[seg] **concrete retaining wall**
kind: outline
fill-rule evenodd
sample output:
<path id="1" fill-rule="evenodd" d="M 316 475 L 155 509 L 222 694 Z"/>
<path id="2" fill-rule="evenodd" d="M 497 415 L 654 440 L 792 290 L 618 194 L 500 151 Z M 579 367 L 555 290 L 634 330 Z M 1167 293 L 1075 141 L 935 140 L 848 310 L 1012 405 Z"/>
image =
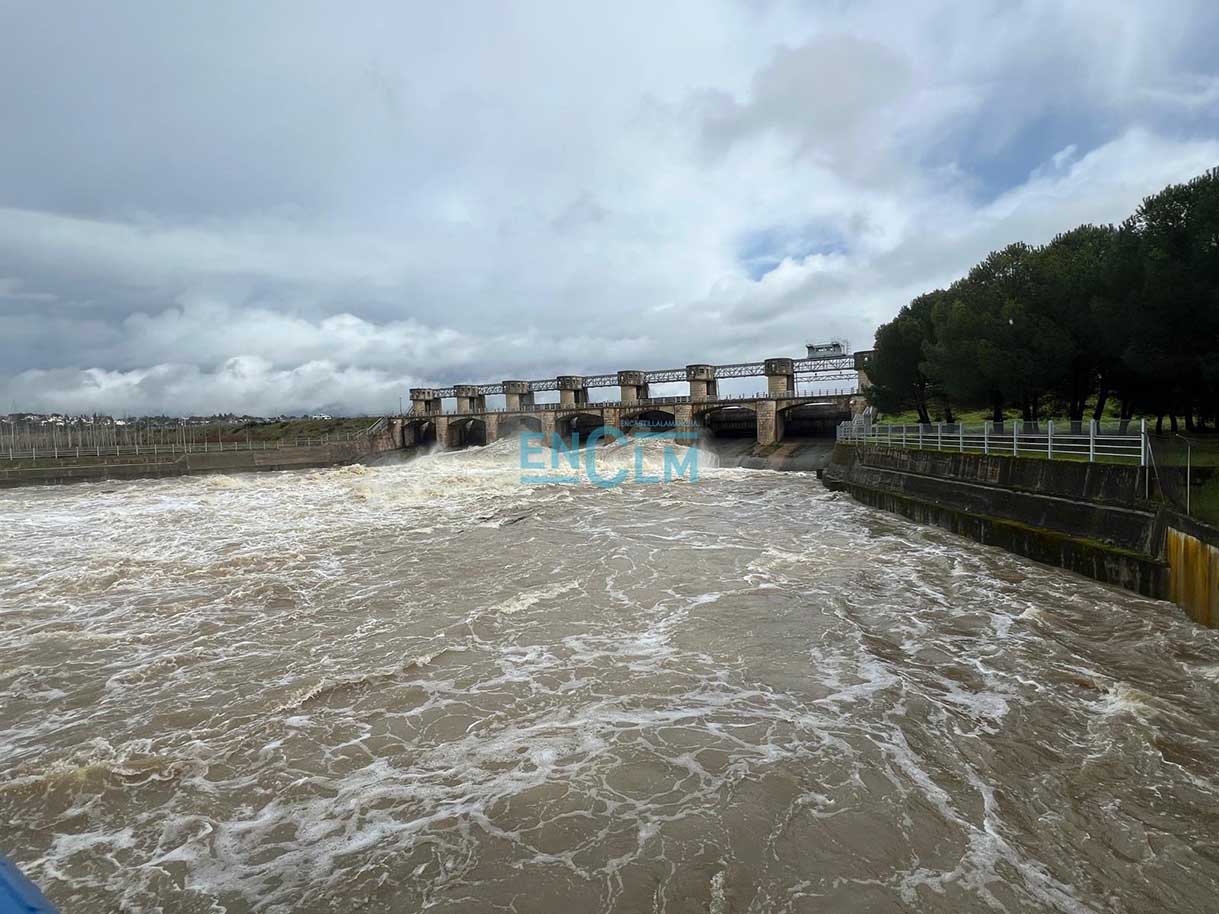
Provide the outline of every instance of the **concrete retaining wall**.
<path id="1" fill-rule="evenodd" d="M 773 445 L 755 445 L 748 454 L 741 456 L 736 465 L 749 469 L 758 469 L 811 472 L 823 469 L 829 464 L 834 446 L 832 439 L 804 441 L 784 442 Z"/>
<path id="2" fill-rule="evenodd" d="M 822 478 L 827 487 L 844 490 L 863 503 L 948 529 L 958 534 L 1153 597 L 1170 597 L 1169 568 L 1163 549 L 1165 522 L 1160 508 L 1143 498 L 1145 479 L 1139 467 L 964 454 L 838 446 Z"/>
<path id="3" fill-rule="evenodd" d="M 824 469 L 830 462 L 835 444 L 833 439 L 800 439 L 769 445 L 760 445 L 751 439 L 739 438 L 709 438 L 700 442 L 700 446 L 715 454 L 721 467 L 740 467 L 748 469 L 811 472 Z"/>
<path id="4" fill-rule="evenodd" d="M 377 438 L 338 442 L 314 446 L 176 454 L 67 458 L 37 461 L 35 465 L 7 467 L 0 461 L 0 488 L 80 482 L 163 477 L 212 473 L 230 473 L 308 468 L 342 465 L 395 446 L 390 435 L 384 435 Z"/>
<path id="5" fill-rule="evenodd" d="M 1019 491 L 1127 506 L 1146 505 L 1145 473 L 1141 468 L 1127 464 L 1089 463 L 1082 461 L 1055 460 L 879 447 L 837 447 L 831 462 L 841 463 L 852 458 L 862 465 L 944 479 L 948 478 Z"/>

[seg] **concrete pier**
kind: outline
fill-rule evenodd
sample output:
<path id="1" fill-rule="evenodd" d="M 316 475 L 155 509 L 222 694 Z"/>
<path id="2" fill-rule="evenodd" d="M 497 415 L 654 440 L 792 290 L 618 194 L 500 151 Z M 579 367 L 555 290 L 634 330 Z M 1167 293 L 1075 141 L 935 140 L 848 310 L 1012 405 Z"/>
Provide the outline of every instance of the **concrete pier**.
<path id="1" fill-rule="evenodd" d="M 756 411 L 757 421 L 757 442 L 762 445 L 774 444 L 782 439 L 782 417 L 776 407 L 775 400 L 766 400 L 758 402 Z"/>

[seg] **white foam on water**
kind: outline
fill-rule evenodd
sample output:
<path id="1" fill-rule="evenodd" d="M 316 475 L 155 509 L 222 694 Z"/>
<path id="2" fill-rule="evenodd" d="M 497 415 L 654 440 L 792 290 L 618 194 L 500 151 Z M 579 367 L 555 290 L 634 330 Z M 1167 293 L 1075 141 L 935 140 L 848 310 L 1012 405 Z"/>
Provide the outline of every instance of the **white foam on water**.
<path id="1" fill-rule="evenodd" d="M 1198 674 L 1208 681 L 1212 682 L 1219 683 L 1219 664 L 1214 664 L 1210 665 L 1205 665 L 1198 668 Z"/>
<path id="2" fill-rule="evenodd" d="M 563 595 L 579 589 L 578 582 L 559 582 L 521 593 L 490 608 L 489 612 L 500 615 L 512 615 L 531 608 L 539 603 L 552 600 Z"/>
<path id="3" fill-rule="evenodd" d="M 56 894 L 87 910 L 243 909 L 274 914 L 314 914 L 342 907 L 491 910 L 513 898 L 595 898 L 601 910 L 630 910 L 732 910 L 737 885 L 750 887 L 754 914 L 789 909 L 836 891 L 881 892 L 892 907 L 932 903 L 945 910 L 1141 911 L 1139 899 L 1172 892 L 1181 910 L 1202 910 L 1198 885 L 1219 874 L 1195 849 L 1210 839 L 1197 812 L 1218 789 L 1219 641 L 1162 605 L 1015 559 L 828 494 L 810 477 L 714 468 L 699 454 L 700 481 L 600 489 L 581 471 L 577 484 L 521 485 L 520 451 L 512 440 L 380 466 L 0 493 L 0 768 L 0 799 L 10 854 Z M 1132 834 L 1155 842 L 1155 856 L 1121 853 L 1095 837 Z M 598 452 L 602 476 L 636 466 L 629 443 Z M 643 470 L 663 477 L 664 443 L 646 443 Z M 1173 830 L 1145 821 L 1150 796 Z M 1095 864 L 1113 877 L 1107 891 L 1087 876 Z"/>
<path id="4" fill-rule="evenodd" d="M 710 897 L 709 914 L 727 914 L 729 908 L 725 888 L 726 870 L 720 870 L 712 877 L 710 887 Z"/>

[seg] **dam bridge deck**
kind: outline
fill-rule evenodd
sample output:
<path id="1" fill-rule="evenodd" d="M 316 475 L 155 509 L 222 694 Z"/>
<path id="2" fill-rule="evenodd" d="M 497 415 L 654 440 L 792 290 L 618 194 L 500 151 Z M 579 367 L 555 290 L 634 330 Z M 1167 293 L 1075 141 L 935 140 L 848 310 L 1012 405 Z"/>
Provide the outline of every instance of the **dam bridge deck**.
<path id="1" fill-rule="evenodd" d="M 458 447 L 471 443 L 489 443 L 520 431 L 540 432 L 548 439 L 554 433 L 565 437 L 573 431 L 604 426 L 627 432 L 649 423 L 653 427 L 741 434 L 744 427 L 752 428 L 759 444 L 773 444 L 782 441 L 789 426 L 794 422 L 815 423 L 831 438 L 838 423 L 851 417 L 853 408 L 860 408 L 857 394 L 760 393 L 721 397 L 679 396 L 578 403 L 567 402 L 489 407 L 482 403 L 462 404 L 462 408 L 438 412 L 412 411 L 399 419 L 403 446 L 435 442 L 444 447 Z"/>
<path id="2" fill-rule="evenodd" d="M 442 446 L 460 446 L 476 435 L 489 444 L 511 428 L 523 426 L 546 435 L 564 435 L 590 423 L 625 430 L 644 413 L 661 414 L 661 422 L 680 429 L 722 427 L 724 414 L 734 414 L 736 435 L 741 433 L 742 416 L 753 414 L 758 444 L 774 444 L 782 439 L 789 419 L 801 418 L 805 422 L 847 420 L 861 404 L 854 389 L 830 395 L 797 391 L 797 378 L 822 382 L 837 379 L 855 380 L 860 391 L 869 385 L 866 370 L 870 353 L 848 354 L 838 351 L 829 355 L 813 353 L 802 359 L 783 357 L 720 365 L 701 363 L 659 370 L 628 370 L 596 375 L 560 375 L 555 378 L 410 389 L 411 409 L 400 422 L 404 445 L 434 440 Z M 718 380 L 756 376 L 766 378 L 766 390 L 755 394 L 721 395 Z M 687 396 L 651 396 L 650 384 L 688 382 Z M 588 390 L 617 386 L 620 396 L 615 400 L 591 402 Z M 558 391 L 558 403 L 536 403 L 535 392 Z M 488 406 L 487 396 L 504 396 L 503 406 Z"/>

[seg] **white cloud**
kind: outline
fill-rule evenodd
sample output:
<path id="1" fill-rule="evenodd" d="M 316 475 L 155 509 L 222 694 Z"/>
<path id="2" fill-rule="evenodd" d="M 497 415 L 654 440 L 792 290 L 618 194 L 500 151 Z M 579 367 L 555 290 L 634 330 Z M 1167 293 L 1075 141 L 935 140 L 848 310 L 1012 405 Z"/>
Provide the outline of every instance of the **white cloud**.
<path id="1" fill-rule="evenodd" d="M 398 410 L 400 397 L 414 380 L 408 375 L 340 366 L 328 361 L 307 362 L 291 369 L 276 369 L 263 359 L 245 356 L 231 358 L 213 371 L 202 371 L 195 365 L 165 364 L 127 371 L 85 370 L 29 370 L 8 380 L 6 395 L 44 410 L 76 413 L 107 412 L 126 414 L 210 415 L 217 410 L 216 404 L 223 404 L 223 412 L 263 416 L 310 413 L 338 408 L 347 413 L 385 413 Z"/>
<path id="2" fill-rule="evenodd" d="M 952 280 L 990 249 L 1018 239 L 1039 242 L 1080 222 L 1121 220 L 1145 194 L 1219 163 L 1213 43 L 1218 12 L 1199 1 L 1159 12 L 1139 3 L 926 4 L 906 12 L 880 2 L 834 7 L 688 0 L 674 4 L 369 7 L 356 16 L 324 7 L 125 7 L 74 31 L 37 5 L 0 10 L 0 30 L 19 38 L 0 63 L 0 117 L 7 127 L 0 170 L 0 398 L 20 405 L 126 409 L 181 395 L 197 409 L 385 408 L 412 379 L 426 384 L 741 359 L 798 352 L 806 337 L 845 336 L 863 348 L 876 327 L 915 294 Z M 225 17 L 240 12 L 244 27 L 234 34 Z"/>

